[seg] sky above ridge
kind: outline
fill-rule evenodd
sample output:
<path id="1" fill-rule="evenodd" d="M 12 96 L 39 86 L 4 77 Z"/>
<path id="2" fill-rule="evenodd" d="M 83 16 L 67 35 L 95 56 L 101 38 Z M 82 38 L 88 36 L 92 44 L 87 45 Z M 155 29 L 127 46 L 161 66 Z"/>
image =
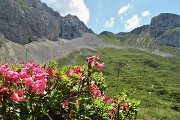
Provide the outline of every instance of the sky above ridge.
<path id="1" fill-rule="evenodd" d="M 114 33 L 123 32 L 128 32 L 135 28 L 143 25 L 150 24 L 151 18 L 158 15 L 161 13 L 174 13 L 180 15 L 180 0 L 41 0 L 42 2 L 47 4 L 50 7 L 57 11 L 63 16 L 70 14 L 75 15 L 96 33 L 99 33 L 103 31 L 109 31 Z"/>

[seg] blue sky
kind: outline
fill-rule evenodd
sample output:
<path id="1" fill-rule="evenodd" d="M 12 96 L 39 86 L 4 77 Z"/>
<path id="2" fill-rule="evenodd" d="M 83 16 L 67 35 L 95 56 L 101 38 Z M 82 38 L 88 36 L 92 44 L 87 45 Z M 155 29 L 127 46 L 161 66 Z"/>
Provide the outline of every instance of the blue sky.
<path id="1" fill-rule="evenodd" d="M 64 16 L 68 14 L 77 15 L 79 18 L 81 20 L 90 28 L 96 33 L 99 33 L 103 31 L 110 31 L 114 33 L 122 32 L 126 32 L 130 31 L 135 28 L 146 24 L 150 24 L 151 18 L 160 14 L 161 13 L 174 13 L 180 15 L 180 0 L 42 0 L 40 1 L 44 2 L 55 10 L 60 12 L 59 13 L 63 16 Z"/>

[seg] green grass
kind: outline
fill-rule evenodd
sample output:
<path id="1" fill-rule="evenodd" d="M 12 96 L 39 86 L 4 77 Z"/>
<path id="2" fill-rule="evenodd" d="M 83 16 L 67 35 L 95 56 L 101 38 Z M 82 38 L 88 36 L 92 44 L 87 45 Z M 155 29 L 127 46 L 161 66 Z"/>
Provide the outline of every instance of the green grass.
<path id="1" fill-rule="evenodd" d="M 151 39 L 150 35 L 146 33 L 140 35 L 140 36 L 137 34 L 128 33 L 120 34 L 107 33 L 105 34 L 101 34 L 97 36 L 102 39 L 104 42 L 111 43 L 116 45 L 127 46 L 140 47 L 149 48 L 153 50 L 157 48 L 158 47 L 155 47 L 152 40 Z"/>
<path id="2" fill-rule="evenodd" d="M 114 44 L 121 45 L 122 43 L 123 42 L 116 40 L 118 39 L 118 35 L 111 33 L 108 33 L 99 35 L 97 36 L 100 38 L 105 42 Z"/>
<path id="3" fill-rule="evenodd" d="M 163 34 L 167 34 L 165 35 L 170 34 L 173 32 L 180 31 L 180 27 L 174 27 L 176 28 L 172 28 L 165 30 Z"/>
<path id="4" fill-rule="evenodd" d="M 169 46 L 160 46 L 159 49 L 161 51 L 170 53 L 176 55 L 176 59 L 178 59 L 178 57 L 180 61 L 180 52 L 179 53 L 180 49 L 180 48 L 173 47 Z"/>
<path id="5" fill-rule="evenodd" d="M 97 51 L 100 55 L 101 60 L 105 62 L 105 67 L 103 72 L 106 77 L 106 81 L 108 85 L 108 89 L 107 94 L 111 96 L 117 95 L 125 89 L 128 90 L 128 93 L 131 98 L 135 98 L 141 100 L 141 104 L 140 111 L 138 115 L 139 119 L 147 118 L 149 120 L 154 119 L 171 120 L 180 119 L 180 102 L 179 104 L 180 98 L 180 63 L 179 59 L 175 57 L 171 57 L 167 58 L 154 55 L 139 50 L 133 49 L 120 49 L 120 50 L 109 48 L 101 48 L 96 51 L 92 51 L 87 49 L 82 49 L 84 50 L 74 52 L 66 58 L 60 59 L 61 65 L 66 64 L 77 64 L 81 65 L 85 63 L 85 58 L 88 56 L 94 55 Z M 119 69 L 119 74 L 117 73 Z"/>
<path id="6" fill-rule="evenodd" d="M 22 6 L 20 7 L 24 9 L 24 10 L 28 8 L 29 6 L 26 0 L 15 0 L 16 4 L 20 6 Z"/>

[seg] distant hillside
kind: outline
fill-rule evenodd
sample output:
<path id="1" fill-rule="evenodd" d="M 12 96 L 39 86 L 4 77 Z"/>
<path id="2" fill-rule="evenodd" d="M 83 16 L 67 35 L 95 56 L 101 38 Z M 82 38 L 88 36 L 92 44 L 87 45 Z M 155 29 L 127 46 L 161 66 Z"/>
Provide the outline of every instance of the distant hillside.
<path id="1" fill-rule="evenodd" d="M 107 47 L 111 47 L 115 48 L 117 46 L 106 43 L 105 43 L 94 34 L 90 33 L 83 33 L 83 36 L 81 37 L 75 38 L 71 40 L 64 39 L 60 39 L 56 41 L 52 41 L 45 39 L 44 39 L 40 41 L 34 41 L 28 44 L 22 45 L 8 40 L 2 37 L 0 37 L 0 63 L 16 63 L 23 62 L 32 61 L 36 63 L 45 63 L 53 59 L 58 59 L 62 57 L 64 57 L 70 54 L 71 52 L 79 50 L 77 51 L 79 51 L 84 48 L 93 49 L 93 50 L 99 48 Z"/>
<path id="2" fill-rule="evenodd" d="M 170 13 L 163 13 L 159 15 L 152 18 L 150 25 L 146 25 L 139 27 L 135 29 L 130 32 L 125 33 L 121 32 L 117 34 L 114 34 L 114 37 L 118 39 L 119 41 L 120 42 L 137 46 L 144 47 L 151 47 L 149 48 L 156 46 L 170 46 L 180 48 L 180 15 L 178 15 Z M 106 32 L 102 32 L 100 35 L 101 36 L 106 35 L 111 33 Z M 108 37 L 110 35 L 106 36 Z M 111 35 L 113 34 L 112 32 Z"/>
<path id="3" fill-rule="evenodd" d="M 0 0 L 0 36 L 4 37 L 7 39 L 17 43 L 24 44 L 31 43 L 29 42 L 40 40 L 38 39 L 45 38 L 51 40 L 57 40 L 58 38 L 71 39 L 79 37 L 83 36 L 83 32 L 91 33 L 93 32 L 91 29 L 87 28 L 87 26 L 75 16 L 69 15 L 63 17 L 57 12 L 50 8 L 44 3 L 43 3 L 39 0 Z"/>

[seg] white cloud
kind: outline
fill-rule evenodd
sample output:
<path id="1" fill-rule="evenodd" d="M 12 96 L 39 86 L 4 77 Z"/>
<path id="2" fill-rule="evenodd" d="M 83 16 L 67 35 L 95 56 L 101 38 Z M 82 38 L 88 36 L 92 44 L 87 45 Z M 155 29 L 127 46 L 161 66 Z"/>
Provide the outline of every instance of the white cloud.
<path id="1" fill-rule="evenodd" d="M 65 16 L 69 14 L 75 15 L 82 21 L 83 21 L 86 25 L 89 18 L 90 14 L 89 10 L 86 5 L 85 6 L 84 0 L 75 0 L 77 1 L 73 0 L 40 0 L 45 3 L 50 7 L 57 11 L 63 16 Z"/>
<path id="2" fill-rule="evenodd" d="M 145 17 L 149 15 L 151 13 L 149 11 L 145 11 L 141 13 L 143 17 L 144 16 Z"/>
<path id="3" fill-rule="evenodd" d="M 127 30 L 131 30 L 135 28 L 140 26 L 140 19 L 137 14 L 135 14 L 131 17 L 133 18 L 131 18 L 126 21 L 125 22 L 125 29 Z"/>
<path id="4" fill-rule="evenodd" d="M 112 16 L 110 19 L 110 20 L 105 22 L 105 27 L 113 27 L 114 23 L 114 19 L 115 20 Z"/>
<path id="5" fill-rule="evenodd" d="M 119 9 L 118 14 L 120 14 L 125 13 L 128 9 L 132 7 L 129 3 L 127 6 L 123 6 Z"/>

